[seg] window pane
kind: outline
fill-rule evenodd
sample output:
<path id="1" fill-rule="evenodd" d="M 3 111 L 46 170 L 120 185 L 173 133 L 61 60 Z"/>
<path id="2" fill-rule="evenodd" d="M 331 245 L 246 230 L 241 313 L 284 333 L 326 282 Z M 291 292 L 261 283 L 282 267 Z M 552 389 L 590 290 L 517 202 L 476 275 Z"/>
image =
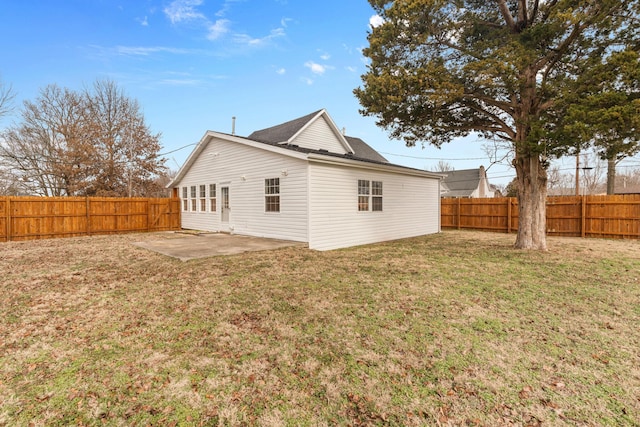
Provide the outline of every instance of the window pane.
<path id="1" fill-rule="evenodd" d="M 209 196 L 213 198 L 217 197 L 216 196 L 216 184 L 210 184 L 209 192 Z"/>
<path id="2" fill-rule="evenodd" d="M 206 199 L 200 199 L 200 211 L 202 212 L 206 212 Z"/>
<path id="3" fill-rule="evenodd" d="M 266 179 L 265 182 L 265 194 L 279 194 L 279 178 L 274 178 L 270 179 Z"/>
<path id="4" fill-rule="evenodd" d="M 279 212 L 280 210 L 280 197 L 278 196 L 266 196 L 265 199 L 265 211 L 268 212 Z"/>
<path id="5" fill-rule="evenodd" d="M 383 200 L 382 197 L 372 197 L 372 211 L 382 211 L 383 204 Z"/>
<path id="6" fill-rule="evenodd" d="M 205 198 L 206 196 L 206 186 L 204 185 L 200 185 L 199 188 L 200 198 Z"/>
<path id="7" fill-rule="evenodd" d="M 195 198 L 196 196 L 196 186 L 191 186 L 190 189 L 190 194 L 191 198 Z"/>
<path id="8" fill-rule="evenodd" d="M 358 199 L 358 211 L 368 211 L 368 203 L 369 197 L 367 196 L 359 196 Z"/>
<path id="9" fill-rule="evenodd" d="M 369 195 L 369 185 L 370 185 L 369 181 L 365 180 L 358 180 L 358 195 Z"/>
<path id="10" fill-rule="evenodd" d="M 196 207 L 197 207 L 196 204 L 196 199 L 192 199 L 191 202 L 191 211 L 195 212 L 197 210 Z"/>
<path id="11" fill-rule="evenodd" d="M 383 192 L 382 191 L 382 182 L 378 181 L 372 181 L 372 195 L 375 195 L 382 196 Z"/>
<path id="12" fill-rule="evenodd" d="M 272 178 L 270 179 L 265 179 L 265 212 L 280 212 L 280 199 L 279 178 Z"/>
<path id="13" fill-rule="evenodd" d="M 187 187 L 183 187 L 182 190 L 182 195 L 183 199 L 186 199 L 188 196 L 188 192 Z"/>
<path id="14" fill-rule="evenodd" d="M 183 211 L 188 211 L 188 201 L 185 197 L 185 199 L 183 199 Z M 186 188 L 185 189 L 186 191 Z"/>
<path id="15" fill-rule="evenodd" d="M 214 198 L 212 199 L 210 199 L 210 206 L 211 212 L 216 212 L 217 208 L 217 206 L 216 199 Z"/>

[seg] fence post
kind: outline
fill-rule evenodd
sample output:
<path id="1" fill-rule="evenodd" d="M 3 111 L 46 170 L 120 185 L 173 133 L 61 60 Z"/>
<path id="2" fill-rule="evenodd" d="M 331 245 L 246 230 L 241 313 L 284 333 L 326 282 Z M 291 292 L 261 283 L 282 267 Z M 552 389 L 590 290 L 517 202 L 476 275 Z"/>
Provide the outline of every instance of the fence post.
<path id="1" fill-rule="evenodd" d="M 86 222 L 87 222 L 86 226 L 86 230 L 87 236 L 91 236 L 91 229 L 90 208 L 90 201 L 89 196 L 85 196 L 86 202 L 85 201 L 86 216 Z"/>
<path id="2" fill-rule="evenodd" d="M 147 232 L 150 232 L 152 224 L 151 223 L 152 217 L 151 206 L 151 200 L 149 199 L 147 199 Z"/>
<path id="3" fill-rule="evenodd" d="M 509 196 L 509 198 L 507 198 L 507 234 L 509 234 L 511 230 L 511 226 L 512 216 L 511 212 L 512 208 L 512 200 Z"/>
<path id="4" fill-rule="evenodd" d="M 461 199 L 459 198 L 457 198 L 457 229 L 460 230 L 461 228 L 461 211 L 460 213 L 461 207 Z"/>
<path id="5" fill-rule="evenodd" d="M 11 241 L 11 199 L 8 195 L 6 198 L 6 240 L 7 242 Z"/>
<path id="6" fill-rule="evenodd" d="M 581 196 L 581 237 L 585 238 L 586 234 L 586 195 Z"/>

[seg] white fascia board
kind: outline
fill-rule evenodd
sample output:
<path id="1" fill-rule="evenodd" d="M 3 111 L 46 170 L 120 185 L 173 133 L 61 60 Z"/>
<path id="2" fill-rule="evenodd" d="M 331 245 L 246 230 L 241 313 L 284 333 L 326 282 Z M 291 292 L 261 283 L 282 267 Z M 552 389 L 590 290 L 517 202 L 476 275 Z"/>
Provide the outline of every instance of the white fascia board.
<path id="1" fill-rule="evenodd" d="M 198 143 L 196 147 L 189 156 L 183 165 L 179 170 L 176 176 L 165 188 L 171 188 L 180 181 L 204 149 L 212 139 L 221 139 L 227 141 L 241 144 L 263 150 L 276 153 L 290 157 L 306 160 L 306 154 L 288 149 L 264 143 L 253 141 L 249 139 L 223 133 L 208 130 Z"/>
<path id="2" fill-rule="evenodd" d="M 353 168 L 379 171 L 396 173 L 404 175 L 415 176 L 443 180 L 444 178 L 443 174 L 420 170 L 392 164 L 383 164 L 373 163 L 352 159 L 339 158 L 311 153 L 307 156 L 309 162 L 345 166 Z"/>

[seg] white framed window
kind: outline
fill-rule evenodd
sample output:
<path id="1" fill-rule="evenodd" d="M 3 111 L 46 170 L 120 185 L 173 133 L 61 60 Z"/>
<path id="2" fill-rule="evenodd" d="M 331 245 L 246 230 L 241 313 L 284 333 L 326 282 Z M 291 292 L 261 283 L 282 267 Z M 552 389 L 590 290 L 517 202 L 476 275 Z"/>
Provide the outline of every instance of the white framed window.
<path id="1" fill-rule="evenodd" d="M 185 187 L 182 187 L 182 191 L 183 207 L 183 211 L 188 211 L 188 189 L 185 185 Z"/>
<path id="2" fill-rule="evenodd" d="M 209 196 L 210 212 L 216 212 L 217 208 L 217 207 L 216 184 L 210 184 L 209 187 Z"/>
<path id="3" fill-rule="evenodd" d="M 280 185 L 279 178 L 272 178 L 268 179 L 265 179 L 265 212 L 280 212 Z"/>
<path id="4" fill-rule="evenodd" d="M 383 211 L 383 182 L 381 181 L 358 180 L 358 211 L 379 211 L 379 212 Z"/>
<path id="5" fill-rule="evenodd" d="M 200 185 L 199 188 L 200 212 L 206 212 L 207 210 L 206 189 L 206 185 Z"/>
<path id="6" fill-rule="evenodd" d="M 196 187 L 195 185 L 190 187 L 190 193 L 191 207 L 191 211 L 193 212 L 197 211 L 197 206 L 196 191 Z"/>
<path id="7" fill-rule="evenodd" d="M 368 180 L 358 180 L 358 211 L 368 211 L 369 209 L 370 183 Z"/>
<path id="8" fill-rule="evenodd" d="M 372 211 L 383 211 L 383 183 L 380 181 L 371 181 L 372 193 L 372 198 L 371 203 Z"/>

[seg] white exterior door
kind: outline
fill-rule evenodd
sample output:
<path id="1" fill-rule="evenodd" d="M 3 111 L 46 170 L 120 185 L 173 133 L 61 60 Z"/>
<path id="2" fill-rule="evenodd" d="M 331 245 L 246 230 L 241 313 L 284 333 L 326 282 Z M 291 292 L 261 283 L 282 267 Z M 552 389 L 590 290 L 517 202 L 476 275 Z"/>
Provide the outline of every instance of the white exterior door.
<path id="1" fill-rule="evenodd" d="M 229 220 L 230 209 L 229 202 L 229 187 L 220 187 L 221 199 L 221 222 L 227 224 L 228 224 Z"/>

